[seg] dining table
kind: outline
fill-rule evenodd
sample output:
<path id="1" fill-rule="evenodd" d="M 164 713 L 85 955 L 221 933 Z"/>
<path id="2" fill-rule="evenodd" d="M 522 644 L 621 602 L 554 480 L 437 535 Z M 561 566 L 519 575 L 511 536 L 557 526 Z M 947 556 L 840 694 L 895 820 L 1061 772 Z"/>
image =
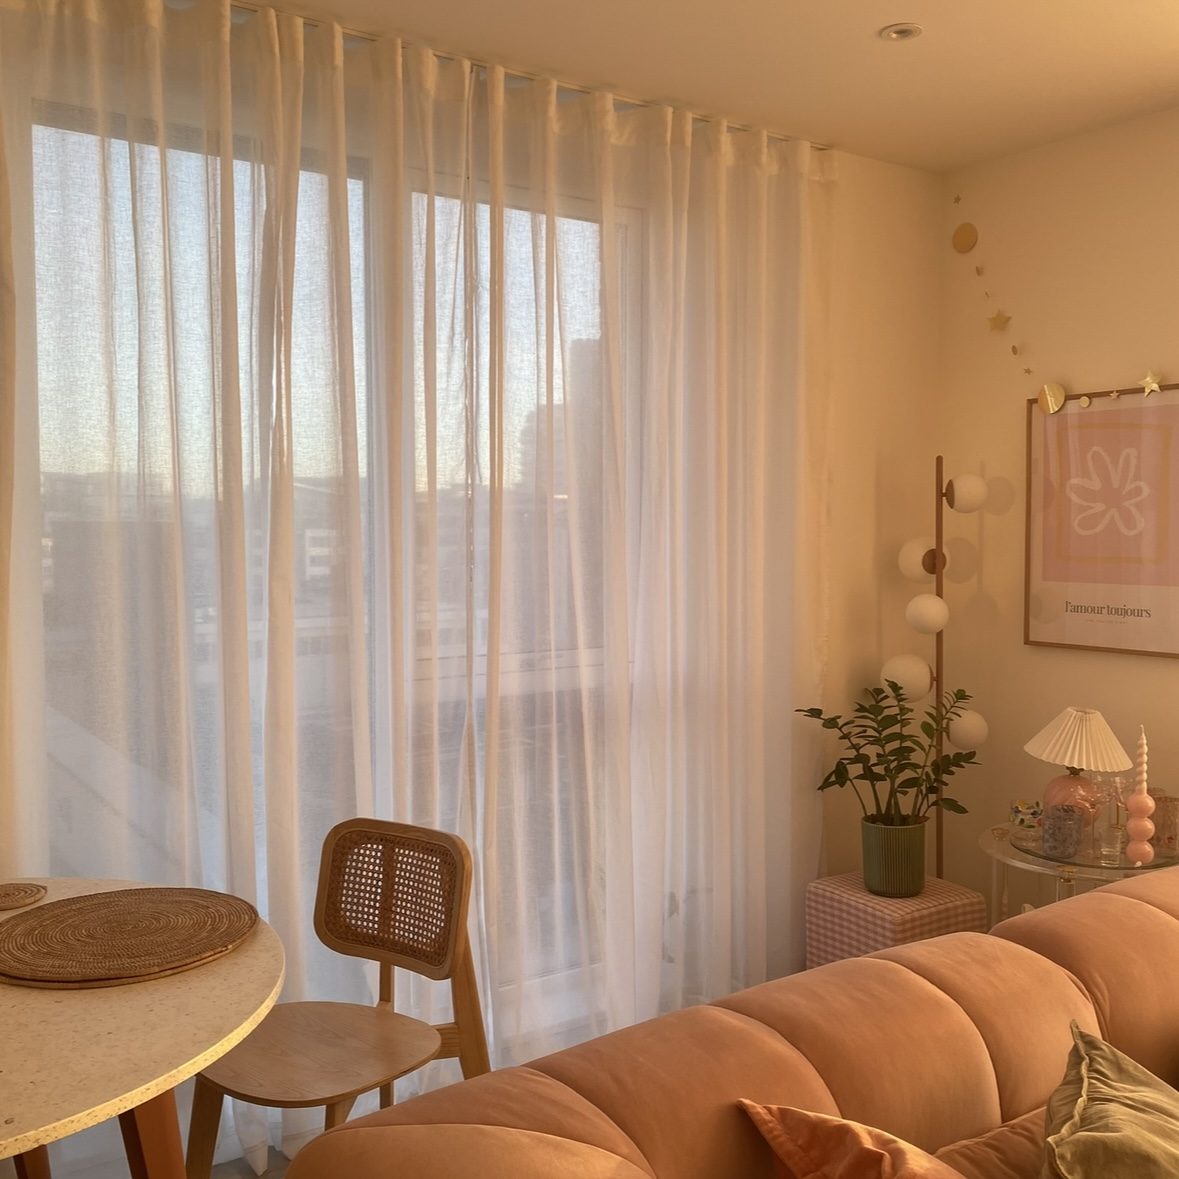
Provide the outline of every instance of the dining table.
<path id="1" fill-rule="evenodd" d="M 0 1159 L 13 1157 L 19 1179 L 50 1179 L 48 1143 L 118 1116 L 132 1179 L 185 1179 L 184 1160 L 174 1088 L 231 1049 L 256 1027 L 277 1000 L 284 978 L 284 952 L 274 928 L 260 918 L 235 949 L 180 973 L 120 985 L 67 989 L 0 983 Z M 114 890 L 147 887 L 140 882 L 62 877 L 25 879 L 46 889 L 38 904 Z M 31 910 L 31 906 L 0 912 L 0 922 Z"/>

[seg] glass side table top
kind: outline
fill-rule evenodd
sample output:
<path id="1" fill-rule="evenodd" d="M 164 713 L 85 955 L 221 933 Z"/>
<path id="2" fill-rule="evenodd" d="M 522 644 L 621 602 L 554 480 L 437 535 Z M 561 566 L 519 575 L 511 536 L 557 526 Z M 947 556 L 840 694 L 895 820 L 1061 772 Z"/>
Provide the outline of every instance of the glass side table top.
<path id="1" fill-rule="evenodd" d="M 1012 866 L 1053 875 L 1103 881 L 1113 881 L 1179 863 L 1179 856 L 1173 852 L 1157 850 L 1154 860 L 1148 865 L 1136 866 L 1127 859 L 1123 850 L 1116 863 L 1104 863 L 1098 848 L 1094 847 L 1090 832 L 1086 831 L 1081 850 L 1071 859 L 1052 858 L 1041 850 L 1039 829 L 1026 829 L 1002 824 L 983 831 L 978 844 L 991 857 Z"/>

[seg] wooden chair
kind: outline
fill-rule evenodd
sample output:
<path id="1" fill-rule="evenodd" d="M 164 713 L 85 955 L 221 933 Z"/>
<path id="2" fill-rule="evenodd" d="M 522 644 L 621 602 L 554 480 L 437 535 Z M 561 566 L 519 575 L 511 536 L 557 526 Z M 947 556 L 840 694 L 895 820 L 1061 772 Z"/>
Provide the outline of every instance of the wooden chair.
<path id="1" fill-rule="evenodd" d="M 392 1103 L 392 1081 L 436 1057 L 458 1057 L 465 1078 L 489 1071 L 490 1066 L 466 924 L 472 861 L 465 843 L 452 834 L 371 818 L 343 821 L 330 831 L 323 846 L 314 917 L 315 930 L 323 944 L 341 953 L 379 962 L 379 999 L 376 1006 L 320 1002 L 278 1003 L 249 1037 L 197 1076 L 186 1163 L 187 1179 L 209 1179 L 224 1095 L 277 1108 L 325 1106 L 325 1129 L 344 1122 L 359 1094 L 379 1088 L 382 1108 Z M 454 1021 L 436 1027 L 393 1012 L 395 966 L 451 983 Z"/>

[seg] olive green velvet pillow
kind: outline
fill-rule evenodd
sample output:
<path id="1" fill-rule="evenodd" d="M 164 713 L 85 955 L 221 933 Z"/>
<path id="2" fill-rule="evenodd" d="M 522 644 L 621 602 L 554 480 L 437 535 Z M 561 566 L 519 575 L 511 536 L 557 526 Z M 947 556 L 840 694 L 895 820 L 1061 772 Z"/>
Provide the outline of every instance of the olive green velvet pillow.
<path id="1" fill-rule="evenodd" d="M 1074 1021 L 1072 1028 L 1074 1041 L 1063 1081 L 1049 1099 L 1046 1118 L 1047 1130 L 1046 1155 L 1041 1179 L 1172 1179 L 1179 1174 L 1179 1093 L 1133 1060 L 1100 1039 L 1081 1030 Z"/>

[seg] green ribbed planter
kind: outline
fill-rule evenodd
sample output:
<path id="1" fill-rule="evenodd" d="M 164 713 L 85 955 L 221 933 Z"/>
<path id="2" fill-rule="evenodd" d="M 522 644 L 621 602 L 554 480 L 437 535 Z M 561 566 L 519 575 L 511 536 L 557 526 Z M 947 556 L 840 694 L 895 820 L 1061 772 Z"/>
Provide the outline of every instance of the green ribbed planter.
<path id="1" fill-rule="evenodd" d="M 925 882 L 925 819 L 912 825 L 894 826 L 873 822 L 865 818 L 862 822 L 862 852 L 864 884 L 869 892 L 886 897 L 906 897 L 918 895 L 923 890 Z"/>

